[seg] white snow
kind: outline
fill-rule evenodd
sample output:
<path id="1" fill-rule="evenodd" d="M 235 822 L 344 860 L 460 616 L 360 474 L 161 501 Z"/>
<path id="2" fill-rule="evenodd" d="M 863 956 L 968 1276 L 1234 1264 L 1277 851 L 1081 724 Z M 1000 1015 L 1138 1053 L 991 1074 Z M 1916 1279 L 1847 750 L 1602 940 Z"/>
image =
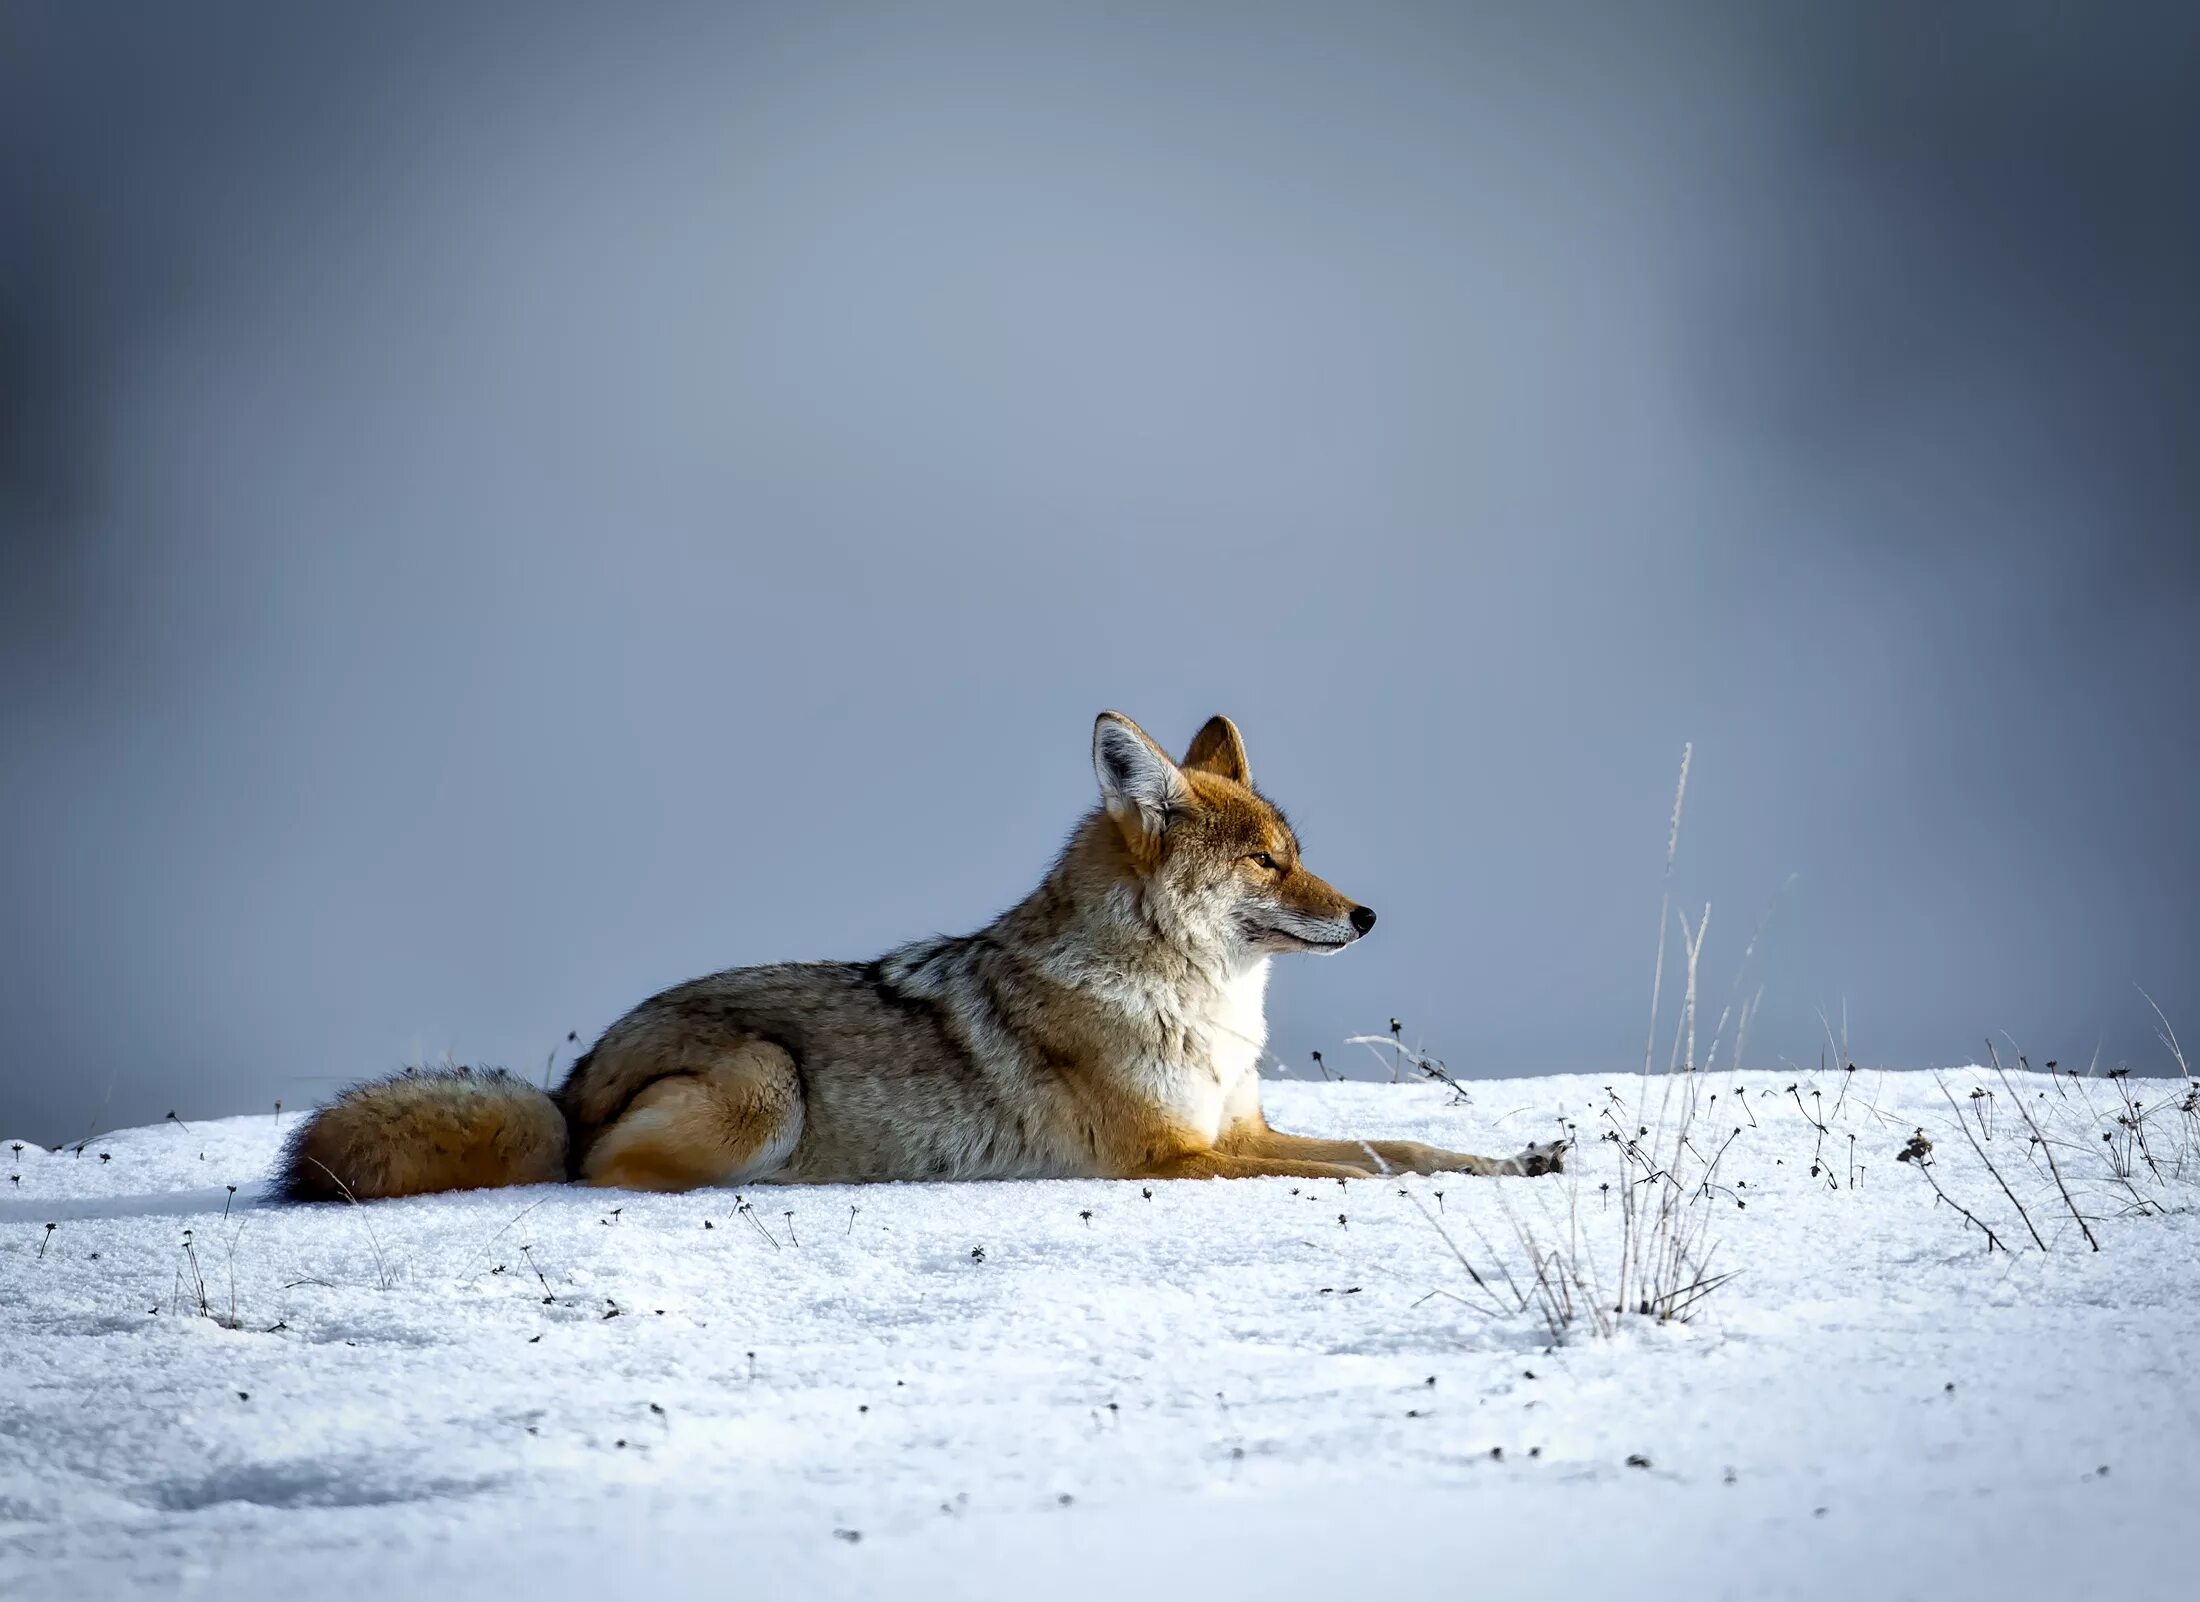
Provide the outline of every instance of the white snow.
<path id="1" fill-rule="evenodd" d="M 2165 1173 L 2116 1179 L 2115 1085 L 1959 1069 L 1946 1081 L 2051 1249 L 2038 1250 L 1928 1074 L 1697 1075 L 1699 1144 L 1733 1139 L 1707 1196 L 1714 1269 L 1738 1271 L 1684 1326 L 1623 1318 L 1612 1337 L 1484 1311 L 1425 1207 L 1484 1274 L 1528 1271 L 1520 1236 L 1614 1261 L 1620 1154 L 1596 1135 L 1636 1115 L 1644 1081 L 1590 1076 L 1473 1083 L 1471 1107 L 1438 1086 L 1266 1084 L 1277 1126 L 1509 1152 L 1572 1119 L 1585 1144 L 1565 1178 L 920 1185 L 746 1190 L 661 1198 L 553 1187 L 321 1209 L 251 1205 L 281 1135 L 270 1116 L 118 1132 L 61 1153 L 0 1148 L 0 1595 L 23 1596 L 578 1598 L 1303 1596 L 1394 1592 L 1716 1598 L 2184 1595 L 2192 1581 L 2184 1512 L 2200 1482 L 2200 1233 L 2183 1081 L 2130 1081 Z M 1935 1177 L 2012 1248 L 1995 1253 L 1893 1153 L 1922 1125 L 1937 1143 Z M 2089 1251 L 2014 1108 L 2028 1098 L 2101 1245 Z"/>

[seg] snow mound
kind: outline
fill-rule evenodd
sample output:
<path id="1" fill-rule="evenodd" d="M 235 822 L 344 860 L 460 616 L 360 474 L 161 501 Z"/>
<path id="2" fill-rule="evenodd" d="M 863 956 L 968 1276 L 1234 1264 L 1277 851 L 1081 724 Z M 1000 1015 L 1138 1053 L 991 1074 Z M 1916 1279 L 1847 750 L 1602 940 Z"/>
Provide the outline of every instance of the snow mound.
<path id="1" fill-rule="evenodd" d="M 1697 1239 L 1724 1283 L 1682 1324 L 1626 1317 L 1555 1330 L 1514 1288 L 1553 1263 L 1584 1263 L 1609 1286 L 1631 1170 L 1619 1147 L 1671 1103 L 1665 1078 L 1577 1076 L 1442 1086 L 1271 1083 L 1270 1120 L 1308 1134 L 1393 1135 L 1500 1153 L 1569 1127 L 1581 1146 L 1562 1178 L 771 1187 L 664 1198 L 553 1187 L 313 1209 L 259 1203 L 282 1132 L 271 1116 L 120 1131 L 56 1153 L 0 1141 L 0 1596 L 292 1598 L 311 1586 L 442 1597 L 1106 1597 L 1160 1590 L 1280 1598 L 1395 1589 L 1657 1596 L 2062 1595 L 2178 1583 L 2184 1505 L 2200 1469 L 2200 1407 L 2187 1349 L 2200 1323 L 2200 1227 L 2190 1206 L 2200 1155 L 2182 1081 L 2110 1082 L 1965 1069 L 1946 1075 L 1694 1075 L 1696 1147 L 1720 1153 Z M 1895 1156 L 1921 1128 L 1933 1143 L 1931 1177 Z"/>

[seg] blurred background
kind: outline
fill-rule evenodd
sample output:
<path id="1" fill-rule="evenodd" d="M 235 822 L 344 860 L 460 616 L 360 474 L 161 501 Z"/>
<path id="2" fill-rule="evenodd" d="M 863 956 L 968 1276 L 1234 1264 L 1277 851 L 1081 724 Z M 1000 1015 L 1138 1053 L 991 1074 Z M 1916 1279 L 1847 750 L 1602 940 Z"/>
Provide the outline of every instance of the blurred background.
<path id="1" fill-rule="evenodd" d="M 2043 1058 L 2168 1066 L 2140 985 L 2200 1044 L 2200 718 L 2200 213 L 2200 9 L 2180 4 L 805 7 L 227 3 L 143 7 L 0 3 L 0 940 L 0 1129 L 49 1144 L 120 1124 L 308 1103 L 354 1077 L 445 1054 L 530 1068 L 666 984 L 727 964 L 876 951 L 983 921 L 1029 889 L 1091 794 L 1090 719 L 1119 706 L 1173 745 L 1227 710 L 1323 874 L 1383 914 L 1376 937 L 1338 960 L 1285 959 L 1272 988 L 1273 1048 L 1293 1067 L 1391 1019 L 1464 1074 L 1640 1066 L 1679 752 L 1696 742 L 1674 896 L 1710 913 L 1702 1020 L 1760 993 L 1748 1061 L 1817 1063 L 1830 1027 L 1866 1065 L 1968 1062 L 1997 1031 Z"/>

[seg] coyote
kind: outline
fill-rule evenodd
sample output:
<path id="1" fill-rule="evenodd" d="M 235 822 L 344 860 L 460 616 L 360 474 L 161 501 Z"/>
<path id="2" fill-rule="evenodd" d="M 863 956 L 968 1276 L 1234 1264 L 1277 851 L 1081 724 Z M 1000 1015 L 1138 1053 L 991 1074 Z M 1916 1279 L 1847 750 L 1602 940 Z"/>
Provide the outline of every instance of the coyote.
<path id="1" fill-rule="evenodd" d="M 1178 763 L 1128 718 L 1110 711 L 1097 718 L 1091 747 L 1102 803 L 1084 818 L 1036 891 L 975 934 L 919 940 L 872 962 L 811 962 L 727 970 L 663 991 L 616 1021 L 549 1094 L 499 1070 L 414 1071 L 350 1089 L 295 1132 L 276 1181 L 291 1200 L 364 1199 L 561 1180 L 657 1192 L 730 1184 L 1076 1177 L 1147 1179 L 1279 1176 L 1350 1179 L 1389 1173 L 1537 1174 L 1560 1168 L 1563 1141 L 1492 1159 L 1405 1141 L 1307 1138 L 1271 1130 L 1258 1102 L 1269 957 L 1279 952 L 1336 952 L 1369 933 L 1377 917 L 1305 869 L 1285 815 L 1253 788 L 1243 740 L 1229 718 L 1210 719 Z"/>

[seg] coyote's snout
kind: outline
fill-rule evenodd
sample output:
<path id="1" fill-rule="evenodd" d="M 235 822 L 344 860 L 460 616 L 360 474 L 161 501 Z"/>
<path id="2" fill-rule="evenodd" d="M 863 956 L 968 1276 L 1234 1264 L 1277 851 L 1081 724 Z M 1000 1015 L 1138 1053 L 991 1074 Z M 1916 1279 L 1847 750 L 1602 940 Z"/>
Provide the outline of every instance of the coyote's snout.
<path id="1" fill-rule="evenodd" d="M 1310 1139 L 1269 1129 L 1257 1096 L 1269 958 L 1279 952 L 1337 952 L 1369 932 L 1377 917 L 1307 869 L 1285 815 L 1254 788 L 1241 735 L 1227 717 L 1211 718 L 1176 762 L 1128 718 L 1106 712 L 1096 721 L 1092 754 L 1102 802 L 1080 825 L 1037 890 L 976 934 L 919 941 L 869 963 L 817 962 L 728 970 L 662 992 L 614 1023 L 550 1095 L 500 1072 L 416 1072 L 354 1088 L 309 1119 L 287 1147 L 278 1181 L 292 1199 L 360 1199 L 561 1179 L 657 1191 L 736 1183 L 1064 1177 L 1175 1178 L 1277 1175 L 1348 1178 L 1391 1172 L 1539 1173 L 1559 1167 L 1557 1145 L 1491 1159 L 1400 1141 Z"/>

